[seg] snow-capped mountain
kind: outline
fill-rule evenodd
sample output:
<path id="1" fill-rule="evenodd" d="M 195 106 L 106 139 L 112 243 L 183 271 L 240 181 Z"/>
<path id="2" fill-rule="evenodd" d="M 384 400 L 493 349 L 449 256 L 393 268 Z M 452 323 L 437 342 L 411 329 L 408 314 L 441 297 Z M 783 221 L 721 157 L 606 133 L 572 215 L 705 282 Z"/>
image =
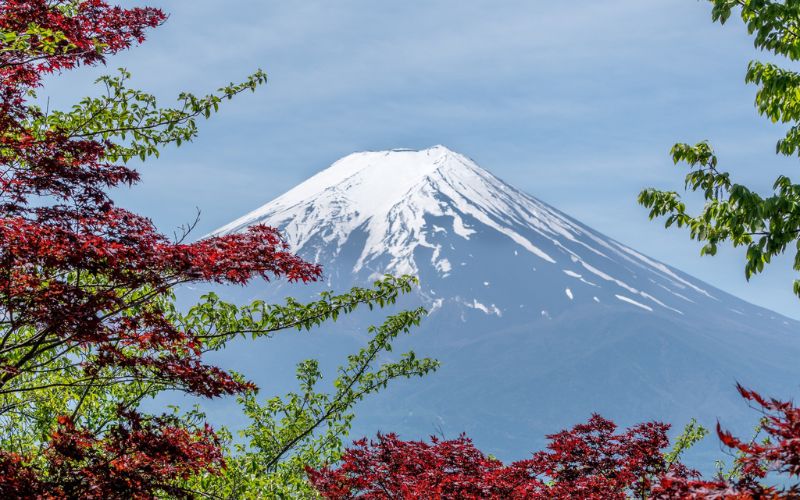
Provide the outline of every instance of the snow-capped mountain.
<path id="1" fill-rule="evenodd" d="M 547 281 L 548 285 L 564 284 L 541 291 L 557 296 L 565 306 L 577 296 L 598 302 L 622 303 L 648 311 L 658 309 L 682 315 L 684 311 L 716 299 L 704 285 L 594 231 L 532 197 L 508 185 L 467 158 L 440 145 L 423 151 L 397 150 L 351 154 L 266 205 L 219 229 L 216 234 L 235 232 L 255 223 L 262 223 L 281 228 L 290 244 L 300 253 L 340 272 L 343 265 L 362 278 L 371 279 L 387 274 L 432 275 L 423 285 L 423 290 L 433 290 L 463 274 L 488 287 L 509 272 L 515 280 L 528 279 L 542 289 L 539 276 L 555 274 L 563 279 Z M 487 306 L 472 297 L 472 307 L 500 316 L 510 308 L 537 304 L 509 298 L 504 302 Z M 499 274 L 479 271 L 489 263 L 475 260 L 475 251 L 494 240 L 488 260 L 501 260 Z M 467 290 L 462 288 L 457 296 L 467 298 Z M 432 306 L 443 303 L 433 298 Z M 733 314 L 743 312 L 729 307 Z M 551 312 L 542 308 L 541 316 Z"/>
<path id="2" fill-rule="evenodd" d="M 800 373 L 795 364 L 800 354 L 799 323 L 742 301 L 594 231 L 535 198 L 512 187 L 457 152 L 438 146 L 421 151 L 401 150 L 357 153 L 347 156 L 271 202 L 219 229 L 216 234 L 236 232 L 258 222 L 279 227 L 300 256 L 323 263 L 330 288 L 341 289 L 364 284 L 385 273 L 418 275 L 421 289 L 409 302 L 426 304 L 430 314 L 418 333 L 397 349 L 413 347 L 419 355 L 433 355 L 443 362 L 442 370 L 424 380 L 405 382 L 360 409 L 355 431 L 393 430 L 420 437 L 440 431 L 451 437 L 465 430 L 484 448 L 503 457 L 519 458 L 540 446 L 543 436 L 583 420 L 594 410 L 629 424 L 655 417 L 681 426 L 694 416 L 710 426 L 718 417 L 733 427 L 749 428 L 758 418 L 734 393 L 736 380 L 769 393 L 789 397 L 795 395 Z M 269 379 L 266 360 L 282 361 L 293 348 L 286 345 L 271 353 L 242 353 L 242 366 L 252 357 L 251 377 Z M 310 343 L 310 355 L 324 358 L 353 336 L 333 335 Z M 358 330 L 358 320 L 345 326 Z"/>

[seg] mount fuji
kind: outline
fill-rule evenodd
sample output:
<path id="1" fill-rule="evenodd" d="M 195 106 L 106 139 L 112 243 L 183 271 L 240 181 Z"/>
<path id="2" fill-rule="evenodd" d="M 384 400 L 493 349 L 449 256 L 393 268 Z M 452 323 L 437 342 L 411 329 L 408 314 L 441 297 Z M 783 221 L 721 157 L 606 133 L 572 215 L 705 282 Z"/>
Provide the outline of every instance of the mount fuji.
<path id="1" fill-rule="evenodd" d="M 542 446 L 545 435 L 578 423 L 597 411 L 624 426 L 651 419 L 671 422 L 677 431 L 692 417 L 711 428 L 719 418 L 724 426 L 746 434 L 759 418 L 736 394 L 735 382 L 783 398 L 795 397 L 800 376 L 800 323 L 748 303 L 606 237 L 539 200 L 508 185 L 466 157 L 439 145 L 430 149 L 363 152 L 347 156 L 271 202 L 217 230 L 214 234 L 229 234 L 261 222 L 281 229 L 295 252 L 324 266 L 326 282 L 318 286 L 340 290 L 367 283 L 384 274 L 414 274 L 420 278 L 420 288 L 399 306 L 425 305 L 429 313 L 419 330 L 396 346 L 398 352 L 412 347 L 419 355 L 437 357 L 443 364 L 437 373 L 419 380 L 402 381 L 358 408 L 354 435 L 393 431 L 411 439 L 438 433 L 451 437 L 465 431 L 482 449 L 505 459 L 520 459 Z M 335 364 L 338 355 L 359 344 L 371 316 L 351 316 L 332 330 L 315 338 L 235 348 L 236 366 L 266 389 L 279 378 L 289 360 L 314 356 Z M 275 298 L 287 290 L 273 286 L 247 288 L 248 298 Z M 697 453 L 719 452 L 715 437 L 708 437 Z"/>

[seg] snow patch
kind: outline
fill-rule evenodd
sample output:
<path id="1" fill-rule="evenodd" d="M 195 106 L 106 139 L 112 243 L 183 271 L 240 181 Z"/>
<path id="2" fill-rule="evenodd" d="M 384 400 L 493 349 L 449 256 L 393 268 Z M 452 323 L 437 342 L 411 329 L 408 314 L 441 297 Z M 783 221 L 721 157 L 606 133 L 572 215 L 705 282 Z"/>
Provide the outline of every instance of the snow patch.
<path id="1" fill-rule="evenodd" d="M 444 258 L 435 262 L 435 269 L 441 273 L 448 273 L 453 269 L 448 259 Z"/>
<path id="2" fill-rule="evenodd" d="M 694 301 L 681 294 L 676 292 L 665 286 L 661 284 L 658 284 L 658 286 L 667 291 L 673 295 L 683 300 L 687 301 L 691 303 L 695 303 Z"/>
<path id="3" fill-rule="evenodd" d="M 620 300 L 624 302 L 628 303 L 646 310 L 651 312 L 654 310 L 649 306 L 645 305 L 627 297 L 621 295 L 615 294 L 615 297 Z"/>
<path id="4" fill-rule="evenodd" d="M 502 312 L 493 304 L 487 307 L 487 306 L 479 302 L 474 298 L 472 304 L 466 303 L 467 306 L 481 311 L 488 315 L 492 315 L 493 314 L 499 317 L 502 317 Z"/>
<path id="5" fill-rule="evenodd" d="M 477 232 L 464 224 L 460 216 L 452 212 L 448 213 L 453 217 L 453 223 L 452 227 L 455 234 L 469 241 L 469 236 Z"/>
<path id="6" fill-rule="evenodd" d="M 578 261 L 586 270 L 607 281 L 613 282 L 622 288 L 630 292 L 638 295 L 639 291 L 626 283 L 611 276 L 590 265 L 581 259 L 578 259 Z"/>
<path id="7" fill-rule="evenodd" d="M 568 276 L 578 279 L 582 282 L 588 285 L 595 287 L 599 286 L 598 285 L 583 278 L 582 275 L 570 270 L 564 269 L 565 270 L 561 270 Z"/>
<path id="8" fill-rule="evenodd" d="M 633 256 L 651 267 L 656 269 L 676 281 L 683 284 L 708 297 L 714 299 L 712 295 L 705 290 L 680 277 L 673 272 L 666 266 L 647 257 L 623 245 L 617 244 L 618 248 L 624 252 Z"/>
<path id="9" fill-rule="evenodd" d="M 672 311 L 677 313 L 683 315 L 683 312 L 677 309 L 668 306 L 651 295 L 646 293 L 646 292 L 641 291 L 640 295 L 654 302 L 660 306 L 667 309 L 672 310 Z"/>

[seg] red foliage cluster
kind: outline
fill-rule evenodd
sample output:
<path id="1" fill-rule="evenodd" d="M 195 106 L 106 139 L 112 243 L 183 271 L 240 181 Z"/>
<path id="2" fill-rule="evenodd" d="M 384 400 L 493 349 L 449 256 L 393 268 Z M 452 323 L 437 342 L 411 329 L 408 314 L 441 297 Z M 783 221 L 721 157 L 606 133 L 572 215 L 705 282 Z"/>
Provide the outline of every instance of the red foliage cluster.
<path id="1" fill-rule="evenodd" d="M 400 441 L 395 434 L 378 435 L 378 440 L 367 443 L 365 439 L 355 442 L 353 447 L 346 452 L 338 469 L 327 468 L 317 471 L 311 469 L 307 471 L 311 482 L 318 491 L 328 498 L 342 499 L 360 497 L 367 498 L 483 498 L 495 495 L 509 495 L 514 489 L 512 474 L 501 462 L 488 458 L 473 446 L 470 440 L 463 436 L 458 439 L 441 441 L 434 437 L 431 444 L 415 441 Z"/>
<path id="2" fill-rule="evenodd" d="M 179 284 L 199 281 L 244 284 L 256 277 L 307 281 L 319 278 L 321 270 L 293 255 L 274 228 L 257 227 L 244 234 L 212 238 L 189 244 L 169 241 L 145 218 L 116 206 L 107 193 L 113 188 L 138 182 L 136 170 L 107 161 L 115 130 L 88 130 L 79 125 L 45 126 L 42 111 L 28 101 L 45 77 L 81 66 L 104 64 L 105 58 L 144 40 L 146 30 L 160 25 L 167 17 L 159 9 L 114 7 L 101 0 L 0 0 L 0 31 L 7 35 L 0 42 L 0 394 L 14 392 L 16 379 L 44 366 L 39 362 L 67 355 L 80 360 L 87 377 L 95 377 L 103 369 L 112 368 L 129 379 L 139 377 L 204 396 L 239 393 L 253 387 L 202 361 L 205 344 L 197 333 L 176 328 L 149 299 Z M 29 458 L 0 452 L 0 496 L 50 493 L 86 497 L 143 495 L 191 472 L 222 466 L 213 432 L 192 433 L 163 419 L 147 420 L 127 412 L 122 421 L 99 437 L 77 429 L 70 419 L 62 419 L 45 454 L 50 472 L 36 478 Z"/>
<path id="3" fill-rule="evenodd" d="M 22 458 L 16 454 L 4 452 L 0 452 L 0 497 L 5 498 L 35 498 L 38 496 L 43 496 L 43 486 L 34 470 L 23 462 Z"/>
<path id="4" fill-rule="evenodd" d="M 118 313 L 138 304 L 130 302 L 127 291 L 147 289 L 156 295 L 182 282 L 208 281 L 244 284 L 254 277 L 286 276 L 291 280 L 315 280 L 321 270 L 291 254 L 274 228 L 258 227 L 245 234 L 206 239 L 192 244 L 173 243 L 157 231 L 149 220 L 115 206 L 107 194 L 108 189 L 138 181 L 138 173 L 126 166 L 110 164 L 103 159 L 110 144 L 81 130 L 34 130 L 32 123 L 40 113 L 26 102 L 28 91 L 41 85 L 44 74 L 105 62 L 104 58 L 143 40 L 145 29 L 159 25 L 166 17 L 160 10 L 149 8 L 122 9 L 99 0 L 74 2 L 74 12 L 64 7 L 72 2 L 0 0 L 0 31 L 18 33 L 27 43 L 25 50 L 0 50 L 0 314 L 0 319 L 11 337 L 15 328 L 34 327 L 37 332 L 23 356 L 11 355 L 18 345 L 0 345 L 0 388 L 26 369 L 28 364 L 46 349 L 74 346 L 90 347 L 97 355 L 97 362 L 85 367 L 90 371 L 109 365 L 134 368 L 207 397 L 246 390 L 249 386 L 201 362 L 202 342 L 189 331 L 178 331 L 159 311 L 150 309 L 133 316 Z M 91 287 L 73 278 L 75 273 L 103 277 L 103 287 Z M 43 41 L 42 29 L 61 34 Z"/>
<path id="5" fill-rule="evenodd" d="M 120 414 L 121 420 L 101 439 L 85 431 L 78 430 L 70 418 L 61 417 L 43 457 L 47 462 L 47 473 L 36 475 L 31 467 L 22 465 L 20 457 L 10 454 L 0 455 L 0 497 L 5 498 L 78 498 L 95 499 L 118 498 L 152 498 L 157 490 L 175 497 L 190 497 L 188 493 L 173 485 L 174 481 L 187 478 L 191 475 L 203 471 L 214 473 L 224 465 L 216 438 L 208 427 L 199 431 L 190 431 L 166 417 L 144 418 L 133 411 Z"/>
<path id="6" fill-rule="evenodd" d="M 307 471 L 312 485 L 327 498 L 337 499 L 362 498 L 382 499 L 391 498 L 414 498 L 481 499 L 485 498 L 534 499 L 569 498 L 624 499 L 628 493 L 638 495 L 651 489 L 653 479 L 670 470 L 677 477 L 688 477 L 692 473 L 681 466 L 667 464 L 661 450 L 669 444 L 665 434 L 669 426 L 654 423 L 639 425 L 620 434 L 615 434 L 616 426 L 611 422 L 595 414 L 588 423 L 551 436 L 548 450 L 536 453 L 532 458 L 505 466 L 499 461 L 485 456 L 464 436 L 454 440 L 439 440 L 433 437 L 431 444 L 414 441 L 401 441 L 393 434 L 379 435 L 377 441 L 360 440 L 345 453 L 339 466 Z"/>
<path id="7" fill-rule="evenodd" d="M 529 476 L 549 485 L 545 489 L 537 488 L 534 492 L 542 498 L 572 498 L 578 496 L 589 498 L 627 498 L 628 491 L 637 498 L 651 491 L 654 479 L 669 471 L 677 477 L 690 477 L 696 474 L 679 464 L 667 464 L 662 451 L 670 444 L 666 435 L 670 426 L 660 423 L 647 423 L 638 425 L 620 434 L 616 434 L 616 425 L 612 422 L 594 414 L 586 424 L 577 425 L 573 429 L 548 436 L 548 449 L 534 454 L 532 458 L 515 464 L 525 468 Z"/>
<path id="8" fill-rule="evenodd" d="M 740 393 L 747 401 L 755 404 L 764 417 L 762 428 L 768 438 L 761 443 L 754 441 L 744 442 L 717 426 L 717 433 L 723 445 L 740 454 L 736 466 L 739 472 L 736 477 L 731 479 L 719 478 L 715 480 L 693 480 L 668 476 L 663 478 L 656 492 L 658 498 L 800 498 L 800 485 L 796 484 L 789 485 L 782 488 L 763 484 L 768 474 L 772 473 L 796 480 L 800 477 L 800 409 L 792 403 L 773 399 L 768 399 L 753 391 L 737 386 Z"/>
<path id="9" fill-rule="evenodd" d="M 739 499 L 800 498 L 800 488 L 797 484 L 781 487 L 763 485 L 769 473 L 783 474 L 796 481 L 800 474 L 800 409 L 791 403 L 766 398 L 740 387 L 741 396 L 757 405 L 767 419 L 763 428 L 769 439 L 767 443 L 743 442 L 717 426 L 718 437 L 726 447 L 741 453 L 735 464 L 738 473 L 731 478 L 701 479 L 696 471 L 688 469 L 679 462 L 668 463 L 663 452 L 669 444 L 666 434 L 668 426 L 658 423 L 641 424 L 618 434 L 614 423 L 595 415 L 586 423 L 550 436 L 547 450 L 535 453 L 532 458 L 507 465 L 485 456 L 464 436 L 454 440 L 439 440 L 433 437 L 431 443 L 399 440 L 394 434 L 378 435 L 378 441 L 359 440 L 347 450 L 338 466 L 307 470 L 309 481 L 326 498 L 341 500 L 356 498 L 375 499 L 567 499 L 623 499 L 627 498 L 682 499 L 730 498 Z"/>

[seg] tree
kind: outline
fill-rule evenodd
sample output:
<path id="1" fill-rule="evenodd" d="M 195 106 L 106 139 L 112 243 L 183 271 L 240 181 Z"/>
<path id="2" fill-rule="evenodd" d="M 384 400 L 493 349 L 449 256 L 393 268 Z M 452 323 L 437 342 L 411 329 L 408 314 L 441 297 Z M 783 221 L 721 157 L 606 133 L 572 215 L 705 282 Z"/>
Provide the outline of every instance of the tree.
<path id="1" fill-rule="evenodd" d="M 329 389 L 321 387 L 322 374 L 316 361 L 308 359 L 297 366 L 298 391 L 259 403 L 252 392 L 240 396 L 239 401 L 251 424 L 240 433 L 241 442 L 233 444 L 227 439 L 227 467 L 221 475 L 197 477 L 189 483 L 191 489 L 222 498 L 307 498 L 314 494 L 306 478 L 305 468 L 338 461 L 343 451 L 343 439 L 347 436 L 354 414 L 353 407 L 366 396 L 382 389 L 392 380 L 399 377 L 422 376 L 435 369 L 439 363 L 429 359 L 417 359 L 413 352 L 406 353 L 395 361 L 380 362 L 381 355 L 391 350 L 394 339 L 401 333 L 406 333 L 426 314 L 423 308 L 392 314 L 381 326 L 369 328 L 372 335 L 366 346 L 348 357 L 346 365 L 340 367 Z M 311 317 L 315 323 L 321 321 L 320 312 L 329 311 L 334 315 L 341 310 L 331 304 L 351 304 L 355 295 L 370 305 L 394 302 L 399 286 L 406 292 L 411 290 L 411 279 L 388 277 L 377 283 L 374 291 L 354 289 L 348 294 L 334 297 L 324 293 L 323 299 L 305 310 L 312 314 L 290 314 L 288 318 Z"/>
<path id="2" fill-rule="evenodd" d="M 548 450 L 535 453 L 532 458 L 505 465 L 477 450 L 469 439 L 463 436 L 453 440 L 440 440 L 433 437 L 430 444 L 417 441 L 401 441 L 395 434 L 379 435 L 377 441 L 359 440 L 345 454 L 337 468 L 327 467 L 309 471 L 310 481 L 324 497 L 332 499 L 366 498 L 371 499 L 409 498 L 458 499 L 508 498 L 513 499 L 556 499 L 581 498 L 606 499 L 650 496 L 661 477 L 668 473 L 674 478 L 693 478 L 697 473 L 686 468 L 677 461 L 680 449 L 671 454 L 663 452 L 669 443 L 666 434 L 668 426 L 660 423 L 641 424 L 617 435 L 615 423 L 594 414 L 587 423 L 549 436 Z M 684 435 L 690 435 L 695 427 L 689 427 Z"/>
<path id="3" fill-rule="evenodd" d="M 246 233 L 186 242 L 188 231 L 171 242 L 149 220 L 115 205 L 108 192 L 113 188 L 137 183 L 140 177 L 129 163 L 158 155 L 160 148 L 193 140 L 197 133 L 197 119 L 211 116 L 222 102 L 265 83 L 266 75 L 260 70 L 207 96 L 179 93 L 177 107 L 160 108 L 151 94 L 127 87 L 128 72 L 98 79 L 103 95 L 84 99 L 67 111 L 42 110 L 35 102 L 46 77 L 83 66 L 104 64 L 107 57 L 144 41 L 146 30 L 161 25 L 167 16 L 153 7 L 124 9 L 98 0 L 0 0 L 0 429 L 0 494 L 25 497 L 148 498 L 160 494 L 191 497 L 194 477 L 220 476 L 226 470 L 222 443 L 199 412 L 156 416 L 142 415 L 137 409 L 142 399 L 170 389 L 207 397 L 239 395 L 254 416 L 261 411 L 253 398 L 256 387 L 241 376 L 204 363 L 203 354 L 242 334 L 262 337 L 287 328 L 308 328 L 362 305 L 383 305 L 411 287 L 409 278 L 380 281 L 373 290 L 356 290 L 305 305 L 290 300 L 285 306 L 271 306 L 258 302 L 240 308 L 211 296 L 185 314 L 174 309 L 173 287 L 194 282 L 245 284 L 256 278 L 309 282 L 321 277 L 321 268 L 292 254 L 276 229 L 257 225 Z M 411 353 L 398 362 L 379 364 L 379 354 L 391 348 L 391 340 L 419 320 L 423 311 L 411 311 L 390 317 L 364 352 L 350 359 L 358 373 L 343 372 L 344 387 L 328 401 L 307 389 L 304 394 L 318 399 L 298 414 L 306 420 L 285 420 L 297 434 L 285 440 L 270 468 L 312 438 L 320 426 L 334 424 L 333 433 L 342 432 L 354 402 L 397 377 L 423 374 L 436 367 L 432 360 L 418 360 Z M 309 361 L 300 372 L 301 382 L 314 384 L 314 366 Z"/>
<path id="4" fill-rule="evenodd" d="M 650 219 L 666 215 L 666 226 L 689 227 L 691 238 L 704 243 L 700 255 L 715 255 L 719 244 L 729 242 L 735 247 L 746 246 L 745 276 L 749 278 L 763 270 L 772 258 L 794 247 L 794 271 L 800 270 L 800 185 L 793 183 L 788 176 L 779 175 L 773 184 L 774 192 L 765 198 L 748 187 L 733 182 L 729 173 L 719 170 L 717 157 L 710 143 L 701 142 L 694 145 L 678 143 L 671 149 L 674 163 L 685 162 L 691 168 L 685 179 L 686 188 L 702 194 L 706 204 L 699 214 L 691 216 L 677 193 L 647 188 L 640 193 L 639 202 L 650 210 Z M 664 480 L 664 498 L 677 496 L 757 498 L 798 495 L 798 485 L 792 485 L 783 490 L 760 484 L 769 472 L 786 474 L 795 482 L 799 476 L 797 443 L 800 439 L 797 408 L 791 403 L 767 398 L 739 386 L 739 391 L 745 399 L 755 404 L 764 415 L 764 431 L 770 436 L 763 444 L 742 442 L 718 427 L 716 432 L 724 444 L 740 453 L 733 474 L 723 475 L 713 481 Z M 742 18 L 754 40 L 754 46 L 792 62 L 800 59 L 800 5 L 797 1 L 747 0 L 711 0 L 713 21 L 725 24 L 736 12 Z M 757 85 L 755 104 L 758 112 L 773 121 L 790 124 L 788 131 L 776 144 L 776 153 L 787 156 L 800 155 L 800 74 L 777 64 L 751 61 L 746 72 L 746 82 Z M 794 280 L 794 293 L 800 297 L 800 280 Z"/>
<path id="5" fill-rule="evenodd" d="M 691 498 L 799 498 L 800 489 L 800 409 L 792 403 L 768 399 L 738 386 L 740 394 L 763 414 L 764 439 L 740 440 L 718 426 L 717 433 L 723 445 L 737 455 L 731 470 L 712 478 L 704 478 L 679 462 L 682 454 L 708 432 L 691 421 L 668 452 L 667 425 L 655 422 L 640 424 L 618 434 L 614 423 L 597 415 L 592 416 L 588 422 L 549 436 L 547 450 L 534 453 L 531 458 L 507 465 L 482 453 L 463 435 L 453 440 L 431 439 L 431 443 L 401 440 L 394 434 L 378 435 L 377 441 L 359 440 L 346 450 L 338 464 L 308 469 L 309 481 L 324 498 L 339 500 L 361 498 L 378 500 L 399 498 L 420 499 L 565 499 L 576 498 L 601 499 L 649 498 L 658 499 Z M 762 484 L 769 475 L 779 475 L 779 487 Z"/>
<path id="6" fill-rule="evenodd" d="M 772 258 L 788 250 L 794 252 L 793 270 L 800 271 L 800 184 L 793 183 L 788 176 L 781 175 L 774 181 L 774 192 L 765 198 L 748 187 L 733 182 L 729 173 L 719 170 L 717 157 L 710 143 L 702 142 L 694 145 L 678 143 L 671 149 L 674 163 L 685 162 L 691 168 L 685 179 L 687 189 L 701 193 L 706 203 L 698 215 L 689 214 L 679 194 L 650 188 L 640 192 L 639 202 L 650 210 L 650 218 L 666 216 L 666 226 L 689 227 L 691 238 L 704 243 L 700 254 L 714 255 L 720 243 L 729 242 L 735 247 L 746 246 L 745 274 L 747 278 L 762 271 Z M 754 38 L 754 47 L 770 52 L 791 62 L 800 60 L 800 37 L 797 30 L 800 19 L 800 4 L 794 1 L 748 0 L 712 0 L 712 19 L 723 24 L 737 11 Z M 800 155 L 800 73 L 771 62 L 752 61 L 747 68 L 746 81 L 758 86 L 755 103 L 758 112 L 773 121 L 790 124 L 790 128 L 776 146 L 776 153 L 788 156 Z M 800 297 L 800 280 L 794 280 L 794 293 Z"/>
<path id="7" fill-rule="evenodd" d="M 321 375 L 314 360 L 308 360 L 297 366 L 301 392 L 259 403 L 255 390 L 238 396 L 245 415 L 251 422 L 237 445 L 232 443 L 230 434 L 225 428 L 213 433 L 204 423 L 205 416 L 198 410 L 155 418 L 161 422 L 168 422 L 175 433 L 185 435 L 188 431 L 206 436 L 212 447 L 195 440 L 187 442 L 187 449 L 204 449 L 217 460 L 203 462 L 168 481 L 142 482 L 138 492 L 145 496 L 156 488 L 173 496 L 209 495 L 228 498 L 251 497 L 305 498 L 310 492 L 304 469 L 305 464 L 319 464 L 338 460 L 352 419 L 354 405 L 368 395 L 382 389 L 394 378 L 424 375 L 437 367 L 437 363 L 429 359 L 417 359 L 411 351 L 395 361 L 382 361 L 381 357 L 398 335 L 405 333 L 425 315 L 424 309 L 418 309 L 391 315 L 380 327 L 373 329 L 373 336 L 364 348 L 348 358 L 348 364 L 342 367 L 331 392 L 318 387 Z M 225 303 L 212 293 L 185 313 L 178 313 L 170 302 L 163 303 L 172 321 L 183 328 L 190 328 L 207 341 L 209 348 L 222 348 L 235 337 L 260 338 L 293 328 L 311 329 L 364 305 L 370 308 L 394 303 L 398 295 L 411 291 L 415 279 L 386 277 L 369 289 L 355 288 L 341 296 L 325 292 L 320 300 L 303 305 L 289 298 L 286 305 L 266 304 L 260 301 L 244 306 Z M 33 410 L 36 415 L 6 415 L 0 426 L 0 449 L 17 451 L 11 457 L 27 454 L 29 458 L 44 446 L 47 450 L 63 437 L 42 443 L 40 435 L 50 433 L 55 420 L 72 436 L 95 451 L 108 444 L 91 436 L 115 434 L 117 425 L 127 425 L 118 416 L 119 408 L 135 407 L 136 402 L 162 391 L 156 385 L 133 382 L 108 387 L 94 387 L 89 390 L 65 387 L 37 391 Z M 94 471 L 110 469 L 102 458 L 114 459 L 117 455 L 91 454 L 91 468 L 83 459 L 68 461 L 51 452 L 32 462 L 39 491 L 64 491 L 64 478 L 89 474 L 90 478 L 73 482 L 87 490 L 94 489 L 107 494 L 132 495 L 129 478 L 127 489 L 113 490 L 119 483 L 95 484 L 109 475 Z M 139 459 L 121 462 L 133 466 L 125 474 L 126 478 L 144 473 L 145 478 L 159 479 L 159 475 L 147 473 L 155 464 Z M 83 429 L 58 416 L 77 412 Z M 130 446 L 122 450 L 136 456 L 140 452 Z M 150 437 L 151 449 L 158 449 L 156 437 Z M 191 455 L 177 462 L 192 464 Z M 68 470 L 53 469 L 54 461 Z M 20 490 L 15 481 L 8 488 Z M 80 409 L 73 405 L 80 396 Z M 171 455 L 166 464 L 179 457 Z"/>
<path id="8" fill-rule="evenodd" d="M 735 437 L 717 425 L 717 433 L 723 445 L 738 453 L 731 472 L 712 479 L 694 479 L 687 477 L 677 477 L 668 474 L 663 476 L 654 492 L 654 498 L 799 498 L 800 486 L 797 482 L 800 478 L 800 408 L 789 402 L 765 398 L 753 391 L 736 386 L 744 399 L 754 404 L 763 415 L 761 429 L 768 435 L 759 443 L 755 437 L 745 442 Z M 776 475 L 781 478 L 782 486 L 771 486 L 762 484 L 769 474 Z"/>

